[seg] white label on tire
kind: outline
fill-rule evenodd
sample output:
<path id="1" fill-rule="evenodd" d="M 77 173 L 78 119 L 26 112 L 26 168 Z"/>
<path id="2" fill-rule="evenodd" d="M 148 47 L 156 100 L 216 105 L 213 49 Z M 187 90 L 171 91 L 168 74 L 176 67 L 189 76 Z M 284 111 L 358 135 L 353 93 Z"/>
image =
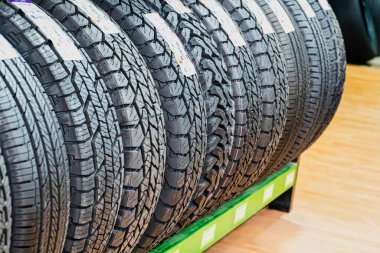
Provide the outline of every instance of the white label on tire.
<path id="1" fill-rule="evenodd" d="M 292 22 L 284 9 L 281 5 L 277 0 L 267 0 L 267 2 L 269 6 L 272 10 L 274 14 L 275 14 L 285 33 L 289 33 L 295 31 L 295 29 Z"/>
<path id="2" fill-rule="evenodd" d="M 267 18 L 265 14 L 258 4 L 257 4 L 255 0 L 243 0 L 244 3 L 248 8 L 252 14 L 256 17 L 257 21 L 260 25 L 262 27 L 263 31 L 265 34 L 269 34 L 274 33 L 274 30 L 271 24 Z"/>
<path id="3" fill-rule="evenodd" d="M 168 44 L 176 59 L 181 69 L 182 73 L 186 76 L 191 76 L 196 74 L 196 70 L 189 56 L 180 40 L 175 33 L 171 30 L 169 26 L 163 18 L 157 13 L 150 13 L 144 15 L 154 26 Z"/>
<path id="4" fill-rule="evenodd" d="M 305 14 L 308 18 L 312 18 L 317 16 L 316 15 L 314 11 L 310 5 L 307 0 L 298 0 L 299 5 L 301 6 Z"/>
<path id="5" fill-rule="evenodd" d="M 266 187 L 266 189 L 264 191 L 263 197 L 263 201 L 261 202 L 265 203 L 270 199 L 273 197 L 274 185 L 274 184 L 269 185 L 271 186 Z"/>
<path id="6" fill-rule="evenodd" d="M 231 17 L 218 1 L 214 0 L 200 0 L 200 2 L 210 10 L 218 20 L 224 30 L 228 35 L 235 47 L 238 47 L 246 45 L 246 42 L 241 33 L 239 29 Z"/>
<path id="7" fill-rule="evenodd" d="M 247 202 L 243 204 L 238 207 L 237 208 L 235 212 L 234 223 L 235 224 L 243 220 L 246 216 L 248 203 Z"/>
<path id="8" fill-rule="evenodd" d="M 176 12 L 180 14 L 187 13 L 191 13 L 192 11 L 187 7 L 179 0 L 166 0 L 166 1 Z"/>
<path id="9" fill-rule="evenodd" d="M 1 34 L 0 37 L 0 60 L 4 60 L 20 57 L 19 53 L 16 50 Z"/>
<path id="10" fill-rule="evenodd" d="M 292 185 L 295 179 L 295 171 L 293 171 L 289 173 L 286 177 L 285 183 L 285 187 L 288 187 Z"/>
<path id="11" fill-rule="evenodd" d="M 22 10 L 25 14 L 38 28 L 49 40 L 53 43 L 54 47 L 63 60 L 82 60 L 82 56 L 80 52 L 76 46 L 74 42 L 60 26 L 48 15 L 40 8 L 28 0 L 13 0 L 12 3 L 17 7 Z"/>
<path id="12" fill-rule="evenodd" d="M 112 21 L 108 15 L 107 15 L 90 1 L 88 0 L 76 0 L 71 2 L 74 4 L 88 16 L 97 26 L 103 33 L 108 34 L 113 34 L 120 33 L 120 30 L 118 26 Z"/>
<path id="13" fill-rule="evenodd" d="M 211 226 L 211 227 L 204 231 L 202 235 L 201 248 L 202 249 L 210 243 L 215 239 L 216 225 L 217 224 L 215 224 Z"/>
<path id="14" fill-rule="evenodd" d="M 331 7 L 328 1 L 326 0 L 318 0 L 320 5 L 321 6 L 323 10 L 327 11 L 331 10 Z"/>

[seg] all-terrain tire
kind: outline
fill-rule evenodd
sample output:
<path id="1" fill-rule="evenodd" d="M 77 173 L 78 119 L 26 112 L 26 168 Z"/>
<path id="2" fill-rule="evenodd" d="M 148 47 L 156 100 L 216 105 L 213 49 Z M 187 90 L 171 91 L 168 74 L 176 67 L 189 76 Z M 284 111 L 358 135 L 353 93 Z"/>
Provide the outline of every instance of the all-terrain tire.
<path id="1" fill-rule="evenodd" d="M 0 193 L 2 223 L 5 214 L 5 226 L 11 225 L 6 234 L 1 234 L 1 245 L 5 239 L 6 244 L 0 251 L 11 252 L 59 252 L 63 249 L 69 215 L 69 182 L 68 159 L 65 147 L 62 132 L 47 95 L 43 91 L 42 86 L 33 74 L 30 68 L 20 57 L 0 61 L 0 145 L 4 164 L 0 165 L 2 167 Z M 2 226 L 2 232 L 6 229 Z"/>
<path id="2" fill-rule="evenodd" d="M 181 197 L 192 192 L 193 187 L 197 184 L 202 168 L 206 142 L 206 117 L 205 110 L 206 106 L 203 99 L 201 86 L 197 75 L 185 75 L 165 39 L 155 26 L 145 15 L 155 11 L 143 1 L 137 0 L 122 0 L 118 1 L 102 0 L 94 1 L 113 18 L 130 37 L 142 54 L 155 80 L 165 117 L 167 149 L 166 155 L 167 159 L 165 167 L 165 180 L 163 184 L 163 194 L 157 189 L 155 193 L 156 201 L 160 200 L 158 208 L 163 218 L 168 219 L 177 207 L 181 208 Z M 127 238 L 116 233 L 108 248 L 117 252 L 131 251 L 138 242 L 138 238 Z M 147 227 L 149 219 L 139 226 L 143 233 Z M 151 226 L 146 234 L 154 231 L 155 227 Z M 152 215 L 155 207 L 152 206 L 151 213 Z M 157 221 L 157 216 L 152 217 Z M 116 227 L 116 231 L 121 230 Z"/>
<path id="3" fill-rule="evenodd" d="M 167 187 L 162 190 L 160 199 L 154 215 L 144 235 L 140 241 L 135 251 L 145 251 L 151 249 L 164 239 L 170 236 L 174 231 L 173 229 L 186 210 L 195 193 L 199 195 L 206 189 L 213 188 L 219 178 L 217 172 L 219 166 L 211 167 L 215 164 L 223 161 L 224 155 L 227 151 L 228 138 L 231 138 L 233 127 L 233 109 L 231 94 L 231 83 L 226 74 L 227 70 L 222 57 L 218 52 L 216 44 L 203 25 L 196 17 L 193 13 L 179 13 L 169 4 L 163 0 L 152 0 L 147 1 L 157 13 L 158 12 L 180 39 L 189 55 L 197 71 L 202 89 L 203 96 L 206 106 L 207 134 L 207 152 L 204 157 L 207 163 L 203 168 L 202 175 L 198 184 L 196 180 L 188 178 L 188 190 L 179 192 L 172 193 L 172 189 Z M 168 196 L 171 196 L 171 203 L 167 203 Z M 173 197 L 177 199 L 173 206 Z M 197 166 L 202 166 L 202 162 Z"/>
<path id="4" fill-rule="evenodd" d="M 227 187 L 217 206 L 219 206 L 237 195 L 244 185 L 253 181 L 249 180 L 258 168 L 265 167 L 276 148 L 279 143 L 281 135 L 285 125 L 288 95 L 288 86 L 285 68 L 285 59 L 276 33 L 264 33 L 263 29 L 256 19 L 256 13 L 252 13 L 242 0 L 219 0 L 237 24 L 247 42 L 250 49 L 257 63 L 259 78 L 261 82 L 261 89 L 263 109 L 263 118 L 260 124 L 260 132 L 257 150 L 255 150 L 255 155 L 251 164 L 241 179 L 236 184 L 232 184 Z"/>
<path id="5" fill-rule="evenodd" d="M 0 31 L 22 55 L 41 83 L 53 106 L 64 135 L 64 145 L 67 150 L 70 168 L 70 220 L 64 250 L 66 252 L 79 252 L 102 251 L 111 235 L 112 228 L 116 220 L 118 208 L 120 204 L 123 173 L 122 141 L 117 119 L 116 112 L 104 83 L 100 78 L 99 74 L 84 51 L 80 49 L 82 61 L 64 61 L 50 41 L 26 15 L 12 4 L 1 0 L 0 5 Z M 74 38 L 74 43 L 78 45 Z"/>
<path id="6" fill-rule="evenodd" d="M 224 167 L 225 172 L 214 189 L 205 191 L 194 199 L 188 209 L 189 209 L 178 224 L 179 228 L 183 228 L 200 218 L 214 207 L 224 190 L 228 185 L 233 184 L 241 178 L 253 157 L 257 144 L 257 140 L 262 114 L 260 86 L 258 76 L 256 63 L 252 54 L 247 45 L 243 44 L 239 46 L 235 46 L 232 41 L 233 39 L 210 9 L 199 1 L 188 0 L 183 2 L 188 8 L 192 9 L 217 44 L 217 49 L 223 58 L 227 68 L 227 76 L 231 80 L 232 92 L 232 96 L 235 107 L 235 121 L 234 138 L 231 151 L 228 158 L 228 162 Z M 238 29 L 236 26 L 236 32 L 239 33 Z"/>
<path id="7" fill-rule="evenodd" d="M 109 34 L 101 29 L 84 11 L 75 5 L 75 1 L 61 0 L 34 0 L 41 6 L 61 22 L 70 33 L 77 39 L 81 46 L 89 55 L 99 72 L 102 79 L 106 85 L 115 107 L 122 134 L 124 149 L 124 171 L 123 194 L 116 224 L 116 228 L 122 228 L 126 238 L 139 238 L 143 232 L 141 228 L 150 220 L 156 201 L 156 197 L 160 189 L 165 167 L 165 151 L 166 147 L 164 123 L 164 118 L 160 100 L 151 74 L 138 50 L 120 27 L 118 33 Z M 166 176 L 178 179 L 178 165 L 173 161 L 173 171 Z M 114 230 L 111 241 L 116 237 L 120 236 L 120 231 Z M 169 191 L 174 191 L 180 198 L 180 190 L 167 187 Z M 183 164 L 185 158 L 192 159 L 181 153 Z M 172 142 L 181 139 L 167 138 Z M 193 172 L 195 176 L 195 181 L 198 174 Z M 183 180 L 187 182 L 188 178 Z"/>

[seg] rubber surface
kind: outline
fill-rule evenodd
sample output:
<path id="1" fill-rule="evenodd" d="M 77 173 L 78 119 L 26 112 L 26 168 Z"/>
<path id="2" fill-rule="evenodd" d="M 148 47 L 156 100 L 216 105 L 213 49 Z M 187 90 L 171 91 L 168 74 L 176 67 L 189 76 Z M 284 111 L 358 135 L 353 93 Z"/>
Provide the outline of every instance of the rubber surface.
<path id="1" fill-rule="evenodd" d="M 130 37 L 140 51 L 153 75 L 160 96 L 165 117 L 167 145 L 167 160 L 165 174 L 164 191 L 160 198 L 159 207 L 162 217 L 169 217 L 173 208 L 166 209 L 166 205 L 181 207 L 181 194 L 190 194 L 200 175 L 202 166 L 202 160 L 204 156 L 206 139 L 206 124 L 205 105 L 200 84 L 197 75 L 185 76 L 168 44 L 150 21 L 144 16 L 154 11 L 143 1 L 135 0 L 107 1 L 95 1 L 103 9 L 112 16 L 115 20 Z M 125 238 L 115 237 L 108 247 L 118 252 L 131 250 L 140 238 Z M 140 227 L 143 233 L 148 224 L 147 219 Z M 160 193 L 158 188 L 155 193 L 157 201 Z M 152 232 L 155 228 L 153 224 L 149 229 L 148 233 Z M 118 243 L 124 240 L 123 246 Z"/>
<path id="2" fill-rule="evenodd" d="M 261 89 L 263 109 L 263 118 L 260 123 L 260 133 L 258 141 L 258 146 L 251 164 L 242 177 L 237 183 L 229 185 L 223 193 L 224 197 L 219 199 L 218 207 L 237 195 L 245 184 L 250 184 L 252 180 L 251 178 L 255 173 L 257 169 L 266 166 L 270 157 L 278 144 L 284 127 L 287 107 L 286 106 L 288 98 L 288 86 L 285 68 L 285 59 L 276 33 L 264 33 L 262 27 L 257 21 L 254 13 L 249 10 L 244 1 L 238 0 L 220 0 L 222 4 L 237 24 L 247 42 L 250 49 L 257 63 L 259 76 L 261 83 Z"/>
<path id="3" fill-rule="evenodd" d="M 287 0 L 281 0 L 294 20 L 302 36 L 302 41 L 306 48 L 309 70 L 308 70 L 310 77 L 308 83 L 300 83 L 305 87 L 303 90 L 308 93 L 299 95 L 302 96 L 304 103 L 299 105 L 298 114 L 296 110 L 295 114 L 300 116 L 301 123 L 297 125 L 295 134 L 288 138 L 286 147 L 279 145 L 279 149 L 277 153 L 273 158 L 270 166 L 262 178 L 275 172 L 294 159 L 293 157 L 289 157 L 289 153 L 296 152 L 301 147 L 306 144 L 308 140 L 318 128 L 321 123 L 324 105 L 326 99 L 329 82 L 328 77 L 328 55 L 326 42 L 322 34 L 322 30 L 316 17 L 307 17 L 305 12 L 297 1 Z"/>
<path id="4" fill-rule="evenodd" d="M 326 128 L 332 119 L 337 109 L 342 96 L 345 78 L 345 70 L 346 62 L 344 44 L 338 23 L 332 10 L 325 12 L 316 0 L 308 0 L 316 14 L 316 18 L 310 23 L 314 35 L 305 36 L 306 44 L 308 48 L 309 60 L 311 64 L 311 90 L 308 97 L 306 107 L 306 114 L 303 123 L 302 129 L 299 133 L 295 142 L 291 149 L 282 162 L 277 165 L 273 170 L 277 170 L 294 160 L 317 140 Z M 305 23 L 303 23 L 303 34 L 307 33 Z M 298 13 L 297 17 L 302 20 L 302 13 Z M 293 3 L 292 8 L 298 9 Z"/>
<path id="5" fill-rule="evenodd" d="M 168 4 L 163 0 L 152 0 L 148 1 L 154 10 L 160 13 L 161 17 L 165 19 L 173 31 L 177 34 L 184 46 L 196 68 L 202 88 L 203 97 L 206 105 L 207 133 L 207 152 L 205 160 L 206 164 L 203 168 L 203 173 L 197 188 L 196 181 L 188 179 L 190 184 L 187 191 L 177 192 L 173 193 L 171 188 L 167 187 L 163 189 L 157 208 L 149 226 L 144 236 L 140 241 L 138 247 L 140 251 L 151 249 L 164 239 L 170 236 L 174 231 L 173 229 L 183 214 L 188 209 L 188 205 L 197 189 L 197 194 L 200 194 L 206 189 L 215 185 L 215 181 L 219 179 L 218 171 L 219 163 L 224 160 L 232 133 L 233 123 L 233 109 L 231 94 L 230 95 L 231 83 L 227 76 L 227 71 L 222 57 L 219 53 L 215 42 L 209 34 L 204 26 L 196 17 L 193 13 L 177 13 L 172 6 Z M 201 167 L 204 163 L 202 157 L 198 166 Z M 175 185 L 175 181 L 171 180 L 170 185 Z M 176 199 L 176 205 L 173 205 L 173 199 Z M 170 195 L 170 204 L 167 200 Z"/>
<path id="6" fill-rule="evenodd" d="M 329 85 L 327 97 L 323 114 L 322 124 L 311 140 L 307 145 L 304 150 L 312 145 L 328 126 L 334 116 L 342 97 L 346 75 L 346 52 L 342 32 L 337 19 L 332 9 L 326 11 L 322 9 L 319 3 L 315 0 L 308 0 L 316 13 L 321 26 L 323 35 L 326 41 L 329 55 L 328 75 Z"/>
<path id="7" fill-rule="evenodd" d="M 99 73 L 93 68 L 87 55 L 81 50 L 83 61 L 63 61 L 50 42 L 30 20 L 12 5 L 1 0 L 0 5 L 0 31 L 22 55 L 30 66 L 41 83 L 53 106 L 64 135 L 64 144 L 67 150 L 70 168 L 70 221 L 64 251 L 69 252 L 86 252 L 94 250 L 103 250 L 111 234 L 120 202 L 123 172 L 122 141 L 115 111 L 103 81 L 99 79 Z"/>
<path id="8" fill-rule="evenodd" d="M 380 34 L 377 34 L 376 28 L 378 20 L 374 19 L 374 16 L 379 16 L 379 13 L 372 14 L 375 9 L 367 5 L 367 0 L 346 0 L 342 6 L 342 1 L 337 0 L 333 1 L 329 1 L 335 12 L 339 20 L 345 39 L 345 45 L 347 49 L 347 55 L 349 62 L 359 64 L 364 64 L 374 57 L 380 54 L 378 42 L 380 38 Z"/>
<path id="9" fill-rule="evenodd" d="M 0 144 L 6 169 L 2 168 L 1 175 L 2 179 L 1 194 L 1 213 L 6 211 L 5 215 L 11 215 L 12 221 L 7 217 L 8 227 L 11 222 L 12 227 L 8 234 L 1 234 L 7 242 L 8 249 L 2 248 L 1 250 L 12 252 L 58 252 L 62 251 L 66 234 L 69 211 L 69 182 L 68 159 L 63 143 L 63 136 L 56 117 L 47 96 L 43 91 L 42 86 L 34 76 L 28 65 L 19 57 L 12 59 L 0 61 Z M 8 210 L 11 203 L 13 210 Z M 10 186 L 11 200 L 8 192 Z"/>
<path id="10" fill-rule="evenodd" d="M 257 143 L 257 138 L 259 130 L 259 123 L 262 116 L 261 99 L 261 95 L 259 91 L 260 84 L 258 79 L 257 68 L 255 61 L 248 47 L 246 46 L 235 47 L 231 39 L 218 20 L 210 10 L 199 1 L 183 1 L 186 6 L 192 9 L 204 25 L 209 33 L 218 45 L 218 50 L 223 57 L 227 67 L 227 73 L 232 85 L 232 93 L 235 106 L 235 122 L 234 139 L 231 151 L 229 155 L 224 174 L 214 189 L 205 191 L 194 199 L 187 212 L 182 218 L 179 227 L 181 229 L 200 218 L 214 206 L 222 191 L 219 186 L 224 187 L 235 182 L 244 172 L 253 156 Z"/>
<path id="11" fill-rule="evenodd" d="M 5 163 L 1 148 L 0 146 L 0 252 L 5 253 L 10 252 L 11 239 L 12 227 L 12 202 L 8 174 Z"/>
<path id="12" fill-rule="evenodd" d="M 154 81 L 142 57 L 134 45 L 121 28 L 119 33 L 107 34 L 94 23 L 80 8 L 76 8 L 75 2 L 63 0 L 45 0 L 37 2 L 56 18 L 70 31 L 90 57 L 98 70 L 105 84 L 115 106 L 122 134 L 124 149 L 124 179 L 122 200 L 115 229 L 111 238 L 112 242 L 123 233 L 126 238 L 138 238 L 143 231 L 139 228 L 150 219 L 156 202 L 154 191 L 159 191 L 164 173 L 165 151 L 165 141 L 164 118 L 158 93 L 154 86 Z M 173 166 L 178 169 L 175 160 Z M 179 173 L 174 172 L 176 177 Z"/>

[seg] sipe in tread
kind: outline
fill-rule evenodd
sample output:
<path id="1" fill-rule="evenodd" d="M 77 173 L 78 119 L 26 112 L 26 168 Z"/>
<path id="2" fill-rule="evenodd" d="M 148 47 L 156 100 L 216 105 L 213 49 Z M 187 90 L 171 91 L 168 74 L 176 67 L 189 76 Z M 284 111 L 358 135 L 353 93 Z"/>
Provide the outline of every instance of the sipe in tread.
<path id="1" fill-rule="evenodd" d="M 321 123 L 323 110 L 326 100 L 328 84 L 328 54 L 326 44 L 320 27 L 316 17 L 308 16 L 313 13 L 306 13 L 307 1 L 302 8 L 298 1 L 282 0 L 282 2 L 289 12 L 297 25 L 302 36 L 302 40 L 306 48 L 309 71 L 309 83 L 302 84 L 309 87 L 307 94 L 303 94 L 305 102 L 299 113 L 301 115 L 303 115 L 300 127 L 295 135 L 283 149 L 278 151 L 272 160 L 271 165 L 263 176 L 269 175 L 281 168 L 287 163 L 293 160 L 287 153 L 293 152 L 306 143 L 308 138 L 310 138 L 318 128 Z"/>
<path id="2" fill-rule="evenodd" d="M 190 0 L 182 2 L 193 11 L 217 45 L 217 49 L 222 57 L 227 67 L 227 77 L 231 80 L 232 98 L 235 107 L 234 114 L 235 126 L 233 134 L 233 140 L 230 152 L 226 163 L 223 169 L 224 173 L 213 189 L 200 192 L 189 206 L 188 210 L 182 218 L 178 225 L 179 230 L 183 228 L 195 221 L 210 211 L 214 207 L 228 185 L 233 184 L 243 175 L 253 157 L 254 151 L 256 149 L 257 141 L 262 114 L 260 86 L 255 59 L 242 38 L 243 42 L 241 46 L 234 46 L 233 40 L 215 15 L 201 1 L 194 1 Z M 236 30 L 237 34 L 240 31 Z"/>
<path id="3" fill-rule="evenodd" d="M 160 97 L 165 119 L 167 151 L 166 152 L 165 177 L 162 194 L 160 194 L 160 189 L 152 189 L 150 194 L 154 194 L 157 205 L 157 212 L 153 213 L 155 206 L 151 206 L 150 215 L 144 222 L 139 225 L 140 237 L 127 237 L 122 234 L 123 224 L 115 229 L 115 234 L 108 246 L 108 250 L 118 252 L 131 251 L 139 241 L 141 235 L 145 232 L 145 239 L 150 235 L 157 237 L 161 230 L 156 230 L 157 226 L 161 225 L 161 221 L 165 222 L 176 215 L 177 210 L 182 210 L 187 200 L 187 194 L 191 195 L 194 187 L 198 182 L 202 167 L 205 152 L 206 136 L 206 117 L 205 110 L 206 106 L 202 94 L 202 88 L 197 74 L 184 74 L 169 45 L 163 36 L 146 15 L 155 12 L 146 2 L 138 0 L 122 0 L 118 1 L 102 0 L 94 1 L 113 18 L 129 36 L 139 50 L 153 76 Z M 142 251 L 149 245 L 151 237 L 148 242 L 142 242 L 139 247 L 136 247 L 135 251 Z M 152 217 L 151 226 L 147 227 L 149 222 Z"/>
<path id="4" fill-rule="evenodd" d="M 258 146 L 255 152 L 253 160 L 240 179 L 235 184 L 231 184 L 227 186 L 223 193 L 223 198 L 221 198 L 216 206 L 219 206 L 236 196 L 237 191 L 240 194 L 240 190 L 258 168 L 264 166 L 274 151 L 279 142 L 285 123 L 286 107 L 288 96 L 288 86 L 285 68 L 285 59 L 279 43 L 277 35 L 272 28 L 273 33 L 264 32 L 262 26 L 258 23 L 255 14 L 244 4 L 249 1 L 235 0 L 218 0 L 229 13 L 238 26 L 247 42 L 250 49 L 257 64 L 258 72 L 258 77 L 261 83 L 260 92 L 261 92 L 263 108 L 263 117 L 260 123 L 260 133 L 258 137 Z"/>
<path id="5" fill-rule="evenodd" d="M 1 234 L 1 251 L 8 252 L 58 252 L 62 251 L 66 234 L 69 211 L 69 182 L 68 159 L 63 142 L 63 135 L 47 95 L 43 91 L 42 86 L 32 73 L 31 68 L 19 57 L 0 61 L 0 149 L 4 160 L 0 161 L 1 173 L 0 193 L 1 221 L 5 226 L 1 226 L 2 232 L 6 229 L 6 233 Z"/>
<path id="6" fill-rule="evenodd" d="M 151 0 L 147 1 L 154 10 L 158 12 L 180 39 L 189 55 L 197 71 L 202 89 L 203 96 L 206 106 L 207 134 L 207 154 L 203 152 L 198 163 L 198 173 L 189 173 L 188 179 L 188 184 L 182 191 L 173 193 L 172 189 L 168 187 L 162 190 L 160 199 L 154 215 L 144 235 L 140 241 L 135 251 L 146 251 L 153 248 L 160 242 L 171 235 L 175 230 L 174 228 L 184 213 L 187 209 L 190 202 L 193 198 L 194 194 L 199 194 L 199 190 L 211 188 L 215 185 L 215 181 L 219 179 L 219 165 L 210 167 L 206 165 L 202 169 L 204 156 L 206 161 L 211 161 L 210 165 L 215 164 L 214 160 L 218 158 L 224 159 L 224 154 L 227 150 L 225 147 L 232 135 L 233 119 L 233 107 L 230 92 L 231 84 L 226 74 L 226 67 L 221 56 L 217 50 L 217 45 L 200 22 L 192 12 L 179 13 L 169 4 L 164 0 Z M 168 181 L 172 181 L 173 173 L 170 178 L 166 177 Z M 168 204 L 168 196 L 171 196 L 170 201 Z M 176 199 L 174 206 L 172 199 Z M 189 176 L 193 174 L 193 179 Z"/>
<path id="7" fill-rule="evenodd" d="M 156 203 L 156 196 L 160 189 L 165 167 L 165 141 L 164 118 L 158 93 L 154 85 L 154 81 L 142 57 L 135 46 L 120 27 L 117 27 L 118 32 L 110 34 L 95 23 L 84 10 L 75 5 L 75 1 L 59 0 L 34 0 L 41 6 L 62 23 L 65 28 L 77 39 L 81 47 L 86 51 L 98 70 L 101 78 L 104 82 L 115 106 L 123 140 L 124 168 L 123 196 L 116 223 L 116 230 L 112 233 L 111 242 L 116 241 L 114 237 L 120 237 L 121 232 L 117 228 L 123 229 L 125 238 L 139 238 L 145 223 L 150 219 Z M 179 180 L 177 164 L 173 164 L 172 176 Z M 180 192 L 180 190 L 169 187 L 169 191 Z M 189 179 L 181 179 L 185 182 Z M 187 158 L 184 152 L 183 157 Z"/>
<path id="8" fill-rule="evenodd" d="M 123 172 L 122 142 L 115 109 L 107 92 L 104 82 L 99 78 L 99 74 L 84 51 L 80 49 L 81 61 L 64 61 L 51 42 L 31 20 L 12 4 L 1 0 L 0 5 L 0 31 L 19 52 L 30 66 L 41 83 L 53 106 L 63 133 L 65 146 L 68 154 L 70 174 L 70 216 L 64 252 L 79 252 L 102 251 L 111 235 L 112 228 L 115 223 L 121 195 Z M 77 42 L 73 38 L 74 44 L 78 46 Z"/>
<path id="9" fill-rule="evenodd" d="M 282 24 L 267 0 L 255 0 L 264 12 L 271 23 L 277 35 L 281 50 L 284 54 L 287 80 L 289 91 L 285 126 L 279 143 L 276 149 L 269 158 L 268 163 L 253 174 L 255 179 L 251 181 L 243 188 L 245 189 L 259 180 L 261 176 L 267 172 L 267 170 L 271 168 L 273 161 L 277 159 L 278 156 L 282 156 L 282 152 L 289 147 L 300 129 L 302 118 L 304 114 L 304 110 L 305 98 L 308 92 L 308 86 L 310 77 L 309 72 L 309 68 L 305 46 L 303 42 L 301 33 L 295 21 L 281 2 L 276 0 L 272 1 L 274 5 L 277 3 L 284 11 L 286 16 L 289 17 L 289 21 L 292 28 L 286 31 L 285 25 Z"/>
<path id="10" fill-rule="evenodd" d="M 332 9 L 327 6 L 327 9 L 321 7 L 320 0 L 308 0 L 314 10 L 315 11 L 322 30 L 322 34 L 325 38 L 327 47 L 329 60 L 328 65 L 328 73 L 329 85 L 327 99 L 325 109 L 323 113 L 323 122 L 316 133 L 307 145 L 304 150 L 311 146 L 327 127 L 334 116 L 342 97 L 346 75 L 346 52 L 342 32 L 335 14 Z"/>

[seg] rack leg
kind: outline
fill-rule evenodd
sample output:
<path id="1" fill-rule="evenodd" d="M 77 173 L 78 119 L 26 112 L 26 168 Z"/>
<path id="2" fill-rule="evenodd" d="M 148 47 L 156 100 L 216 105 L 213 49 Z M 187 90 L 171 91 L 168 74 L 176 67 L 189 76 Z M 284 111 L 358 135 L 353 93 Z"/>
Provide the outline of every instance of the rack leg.
<path id="1" fill-rule="evenodd" d="M 281 195 L 276 199 L 268 205 L 268 209 L 276 210 L 289 213 L 291 211 L 293 200 L 293 191 L 294 187 L 292 187 Z"/>
<path id="2" fill-rule="evenodd" d="M 270 209 L 289 213 L 291 210 L 293 205 L 294 199 L 294 193 L 296 188 L 298 177 L 299 167 L 300 163 L 300 159 L 299 157 L 293 162 L 297 162 L 297 167 L 298 165 L 294 186 L 285 192 L 272 202 L 268 205 L 268 209 Z"/>

